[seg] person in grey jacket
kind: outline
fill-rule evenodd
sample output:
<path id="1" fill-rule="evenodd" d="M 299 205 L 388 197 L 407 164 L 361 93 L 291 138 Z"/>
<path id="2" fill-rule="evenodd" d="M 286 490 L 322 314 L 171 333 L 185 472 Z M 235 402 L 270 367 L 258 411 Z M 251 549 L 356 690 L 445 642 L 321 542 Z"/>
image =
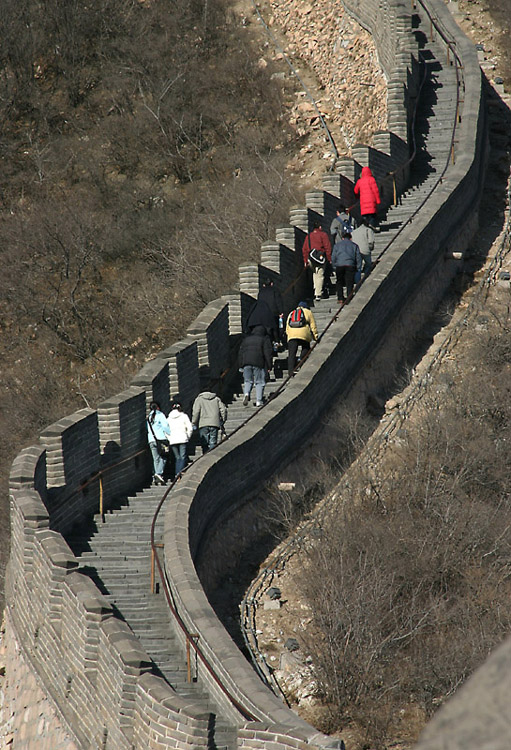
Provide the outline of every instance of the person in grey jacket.
<path id="1" fill-rule="evenodd" d="M 345 299 L 343 290 L 346 285 L 347 299 L 352 295 L 354 284 L 354 279 L 356 271 L 360 271 L 362 266 L 362 259 L 359 247 L 351 238 L 351 231 L 345 229 L 342 234 L 342 239 L 334 245 L 332 253 L 332 266 L 335 268 L 337 297 L 339 303 L 343 303 Z"/>
<path id="2" fill-rule="evenodd" d="M 336 215 L 331 223 L 330 229 L 330 233 L 332 240 L 332 246 L 337 242 L 339 242 L 342 238 L 342 231 L 349 226 L 352 229 L 357 226 L 353 216 L 348 213 L 344 204 L 339 203 L 336 209 Z"/>
<path id="3" fill-rule="evenodd" d="M 194 427 L 198 427 L 201 446 L 204 453 L 216 446 L 218 441 L 218 430 L 223 427 L 227 417 L 227 409 L 225 405 L 215 393 L 208 391 L 202 391 L 197 397 L 194 402 L 192 410 L 192 423 Z"/>
<path id="4" fill-rule="evenodd" d="M 372 269 L 372 258 L 371 254 L 374 248 L 375 236 L 374 230 L 369 226 L 366 218 L 362 216 L 361 225 L 352 231 L 352 240 L 358 245 L 362 257 L 363 265 L 362 272 L 365 278 L 368 276 Z"/>

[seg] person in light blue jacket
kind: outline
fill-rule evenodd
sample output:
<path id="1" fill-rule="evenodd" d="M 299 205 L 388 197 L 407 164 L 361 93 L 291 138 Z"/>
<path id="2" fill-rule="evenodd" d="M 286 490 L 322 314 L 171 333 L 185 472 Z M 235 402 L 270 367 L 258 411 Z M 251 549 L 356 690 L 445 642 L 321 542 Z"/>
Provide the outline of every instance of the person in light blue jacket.
<path id="1" fill-rule="evenodd" d="M 167 441 L 166 446 L 170 455 L 170 445 L 168 441 L 170 434 L 170 430 L 168 422 L 158 403 L 154 401 L 150 403 L 150 411 L 147 420 L 147 434 L 149 446 L 152 454 L 154 471 L 153 478 L 154 485 L 165 485 L 166 481 L 163 476 L 165 469 L 167 459 L 162 455 L 158 446 L 158 441 Z"/>

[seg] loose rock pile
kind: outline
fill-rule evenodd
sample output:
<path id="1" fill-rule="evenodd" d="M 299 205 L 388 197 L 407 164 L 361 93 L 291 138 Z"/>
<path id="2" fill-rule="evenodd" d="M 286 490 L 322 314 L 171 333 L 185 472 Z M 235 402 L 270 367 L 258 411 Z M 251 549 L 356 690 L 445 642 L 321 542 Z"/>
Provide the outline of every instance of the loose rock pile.
<path id="1" fill-rule="evenodd" d="M 271 0 L 271 13 L 268 24 L 275 36 L 279 39 L 286 54 L 294 62 L 300 60 L 313 70 L 325 95 L 316 102 L 331 131 L 338 150 L 342 154 L 348 154 L 355 143 L 371 143 L 373 132 L 386 128 L 387 115 L 386 100 L 386 81 L 378 63 L 375 46 L 370 35 L 347 15 L 341 3 L 328 0 L 317 0 L 313 3 L 300 0 Z M 291 120 L 299 134 L 313 134 L 320 129 L 319 119 L 312 104 L 304 93 L 299 93 L 291 114 Z"/>

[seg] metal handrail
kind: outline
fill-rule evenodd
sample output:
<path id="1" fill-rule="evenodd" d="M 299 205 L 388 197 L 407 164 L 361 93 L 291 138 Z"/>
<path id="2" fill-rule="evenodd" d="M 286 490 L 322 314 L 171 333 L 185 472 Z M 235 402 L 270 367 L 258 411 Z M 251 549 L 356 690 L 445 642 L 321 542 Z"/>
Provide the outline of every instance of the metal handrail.
<path id="1" fill-rule="evenodd" d="M 197 643 L 197 634 L 190 632 L 178 611 L 162 564 L 157 551 L 157 545 L 155 541 L 155 525 L 163 504 L 178 481 L 176 478 L 165 492 L 154 515 L 151 527 L 151 548 L 169 608 L 185 637 L 187 650 L 192 649 L 220 689 L 238 711 L 248 720 L 256 720 L 255 716 L 238 701 L 221 679 Z M 460 81 L 458 67 L 462 67 L 459 57 L 451 42 L 445 38 L 440 29 L 437 29 L 453 54 L 455 62 L 457 86 L 456 107 L 456 114 L 451 137 L 451 152 L 439 177 L 419 206 L 403 224 L 377 257 L 376 265 L 402 232 L 412 221 L 441 183 L 450 163 L 458 119 L 460 99 Z M 272 395 L 270 401 L 280 394 L 297 372 L 305 363 L 314 350 L 312 347 L 300 361 L 295 371 L 287 376 L 281 385 Z M 318 338 L 317 343 L 320 344 L 325 335 L 346 305 L 351 301 L 352 295 L 340 309 L 336 311 L 327 325 Z M 255 411 L 226 438 L 228 439 L 236 433 L 259 413 Z M 418 0 L 435 27 L 435 22 L 423 4 L 422 0 Z M 363 279 L 355 288 L 354 295 L 363 283 Z M 418 104 L 418 98 L 414 110 L 414 122 Z M 187 471 L 188 466 L 183 473 Z"/>
<path id="2" fill-rule="evenodd" d="M 189 655 L 190 649 L 194 651 L 196 655 L 220 689 L 242 716 L 249 721 L 256 721 L 257 717 L 252 712 L 245 708 L 235 696 L 231 692 L 218 675 L 201 649 L 198 644 L 198 634 L 189 631 L 178 611 L 160 559 L 157 550 L 158 545 L 155 542 L 155 527 L 158 516 L 161 509 L 170 492 L 177 482 L 177 478 L 172 482 L 163 495 L 153 518 L 151 526 L 151 546 L 162 584 L 167 604 L 186 640 L 186 650 Z"/>
<path id="3" fill-rule="evenodd" d="M 251 587 L 245 596 L 240 607 L 241 613 L 245 620 L 250 620 L 250 611 L 256 594 L 269 574 L 272 578 L 280 564 L 293 554 L 293 548 L 304 535 L 310 526 L 318 520 L 314 516 L 286 543 L 281 551 L 267 567 L 257 576 L 255 588 Z M 438 29 L 451 52 L 452 50 L 456 72 L 457 91 L 456 106 L 456 115 L 451 136 L 451 151 L 440 176 L 418 208 L 408 219 L 381 252 L 376 260 L 377 264 L 383 255 L 389 248 L 404 229 L 413 219 L 431 196 L 441 182 L 450 164 L 455 135 L 459 118 L 460 92 L 460 68 L 462 71 L 462 65 L 458 55 L 451 42 Z M 282 689 L 257 647 L 257 641 L 251 628 L 254 639 L 255 649 L 247 636 L 247 630 L 242 623 L 243 638 L 257 672 L 274 693 L 284 694 Z M 333 323 L 337 320 L 342 308 L 333 316 L 323 331 L 319 339 L 320 341 Z M 428 17 L 432 18 L 421 0 L 417 0 L 426 11 Z M 414 122 L 417 109 L 418 99 L 414 109 Z M 355 287 L 355 293 L 360 287 L 363 281 Z M 335 490 L 328 494 L 330 499 L 336 491 Z M 266 671 L 261 667 L 259 661 L 265 665 Z M 419 90 L 423 90 L 424 78 Z M 353 295 L 345 303 L 349 303 Z M 309 351 L 303 361 L 309 356 Z M 269 679 L 266 670 L 270 676 Z"/>
<path id="4" fill-rule="evenodd" d="M 372 440 L 376 445 L 376 449 L 369 453 L 369 459 L 374 465 L 385 445 L 417 404 L 431 381 L 431 375 L 459 341 L 470 317 L 479 312 L 482 302 L 491 284 L 495 282 L 499 269 L 503 266 L 503 261 L 511 252 L 511 214 L 508 214 L 506 225 L 500 244 L 485 274 L 480 280 L 474 295 L 465 313 L 458 321 L 452 330 L 438 348 L 427 369 L 389 420 L 379 428 L 379 434 L 374 434 Z M 302 539 L 306 538 L 308 530 L 322 520 L 332 503 L 341 491 L 347 487 L 346 479 L 339 490 L 340 483 L 332 489 L 323 501 L 320 509 L 312 511 L 311 516 L 302 524 L 298 530 L 281 545 L 278 552 L 252 582 L 240 606 L 242 619 L 241 628 L 246 647 L 251 655 L 254 666 L 265 682 L 270 687 L 269 680 L 258 661 L 262 661 L 268 669 L 271 682 L 279 693 L 283 691 L 257 646 L 256 630 L 253 621 L 249 627 L 245 624 L 250 621 L 256 597 L 263 586 L 267 589 L 271 584 L 276 573 L 297 550 Z M 511 178 L 508 182 L 507 203 L 511 205 Z M 252 636 L 254 645 L 250 641 L 247 634 L 248 630 Z"/>
<path id="5" fill-rule="evenodd" d="M 95 481 L 99 481 L 99 512 L 104 522 L 104 508 L 103 477 L 110 471 L 122 465 L 147 452 L 147 445 L 143 448 L 138 450 L 111 464 L 98 470 L 87 479 L 83 481 L 73 490 L 59 498 L 61 502 L 66 502 L 77 495 L 81 493 L 90 485 Z"/>

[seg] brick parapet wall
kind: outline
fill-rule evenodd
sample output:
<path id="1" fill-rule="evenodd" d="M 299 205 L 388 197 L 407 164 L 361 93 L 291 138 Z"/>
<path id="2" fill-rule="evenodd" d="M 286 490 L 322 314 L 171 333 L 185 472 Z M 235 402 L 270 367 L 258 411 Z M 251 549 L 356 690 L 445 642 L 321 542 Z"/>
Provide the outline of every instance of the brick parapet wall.
<path id="1" fill-rule="evenodd" d="M 105 507 L 127 491 L 137 489 L 151 471 L 147 456 L 135 456 L 147 444 L 143 422 L 147 403 L 155 398 L 166 410 L 177 391 L 188 405 L 199 389 L 201 367 L 208 377 L 218 377 L 232 356 L 232 339 L 238 336 L 265 274 L 273 276 L 284 295 L 287 310 L 304 293 L 304 278 L 297 278 L 304 236 L 316 216 L 328 225 L 339 199 L 347 203 L 362 162 L 372 163 L 377 173 L 398 167 L 407 148 L 398 127 L 395 134 L 378 133 L 374 149 L 356 148 L 357 159 L 339 161 L 335 174 L 326 175 L 321 189 L 308 194 L 306 207 L 290 211 L 290 225 L 276 231 L 276 242 L 263 244 L 260 263 L 240 268 L 240 290 L 211 303 L 190 326 L 189 335 L 144 366 L 128 390 L 102 403 L 96 412 L 84 409 L 43 431 L 40 446 L 28 448 L 15 460 L 11 474 L 12 548 L 6 587 L 11 635 L 19 642 L 29 664 L 72 732 L 69 746 L 139 750 L 177 745 L 189 749 L 207 746 L 207 719 L 196 706 L 180 699 L 163 680 L 150 673 L 150 661 L 126 624 L 117 619 L 90 579 L 76 571 L 76 562 L 63 537 L 80 521 L 98 511 L 99 491 L 98 471 L 108 469 L 102 481 Z M 465 242 L 467 207 L 477 195 L 484 156 L 484 123 L 480 112 L 481 80 L 473 51 L 462 37 L 457 46 L 464 56 L 466 93 L 459 150 L 460 157 L 420 220 L 404 233 L 398 249 L 390 251 L 314 354 L 279 399 L 266 407 L 246 428 L 203 459 L 186 474 L 165 517 L 165 553 L 180 608 L 189 627 L 201 633 L 201 646 L 231 690 L 262 721 L 240 725 L 239 747 L 278 749 L 336 746 L 287 710 L 260 682 L 225 633 L 207 601 L 193 563 L 208 532 L 246 500 L 264 465 L 268 474 L 312 426 L 343 382 L 347 386 L 382 336 L 383 329 L 398 313 L 404 297 L 412 295 L 434 266 L 449 274 L 444 255 L 451 244 Z M 349 1 L 348 8 L 374 33 L 390 86 L 389 112 L 397 123 L 406 123 L 409 96 L 415 85 L 416 66 L 411 50 L 409 15 L 403 5 Z M 214 681 L 205 676 L 211 695 L 234 722 L 243 723 Z M 355 341 L 368 341 L 355 355 Z M 446 14 L 440 3 L 435 12 Z"/>
<path id="2" fill-rule="evenodd" d="M 259 413 L 244 430 L 192 468 L 174 493 L 165 524 L 165 544 L 166 566 L 173 590 L 189 630 L 201 632 L 201 646 L 234 695 L 262 719 L 275 716 L 272 700 L 255 675 L 243 670 L 243 659 L 212 612 L 207 599 L 208 559 L 202 560 L 202 574 L 200 581 L 196 568 L 198 553 L 204 546 L 204 540 L 228 516 L 249 499 L 252 491 L 314 427 L 322 412 L 343 390 L 347 390 L 359 370 L 380 346 L 384 332 L 399 316 L 405 299 L 413 299 L 426 278 L 435 272 L 439 289 L 454 273 L 452 252 L 466 246 L 477 222 L 472 202 L 477 201 L 478 189 L 486 158 L 486 131 L 481 99 L 480 73 L 472 47 L 463 41 L 458 44 L 464 58 L 465 86 L 472 94 L 466 96 L 458 158 L 420 215 L 403 231 L 399 242 L 385 254 L 377 268 L 309 359 L 307 367 L 296 376 L 283 394 Z M 229 708 L 219 691 L 211 684 L 212 689 L 228 713 Z"/>
<path id="3" fill-rule="evenodd" d="M 16 632 L 16 638 L 55 705 L 59 706 L 63 718 L 73 729 L 74 738 L 80 747 L 103 747 L 103 737 L 108 738 L 106 746 L 118 750 L 147 747 L 144 739 L 139 746 L 133 744 L 136 723 L 151 726 L 151 710 L 157 710 L 163 722 L 168 721 L 170 727 L 180 725 L 175 734 L 181 738 L 189 735 L 189 744 L 183 743 L 182 748 L 206 746 L 207 722 L 199 708 L 179 698 L 163 680 L 151 674 L 149 682 L 141 682 L 141 677 L 151 670 L 151 661 L 128 626 L 113 616 L 112 609 L 90 578 L 77 571 L 77 561 L 61 535 L 48 528 L 49 518 L 45 507 L 33 490 L 24 489 L 12 492 L 13 520 L 13 548 L 9 564 L 8 585 L 9 615 Z M 151 709 L 156 695 L 164 696 L 157 709 Z M 197 743 L 195 738 L 202 726 L 202 739 Z"/>

